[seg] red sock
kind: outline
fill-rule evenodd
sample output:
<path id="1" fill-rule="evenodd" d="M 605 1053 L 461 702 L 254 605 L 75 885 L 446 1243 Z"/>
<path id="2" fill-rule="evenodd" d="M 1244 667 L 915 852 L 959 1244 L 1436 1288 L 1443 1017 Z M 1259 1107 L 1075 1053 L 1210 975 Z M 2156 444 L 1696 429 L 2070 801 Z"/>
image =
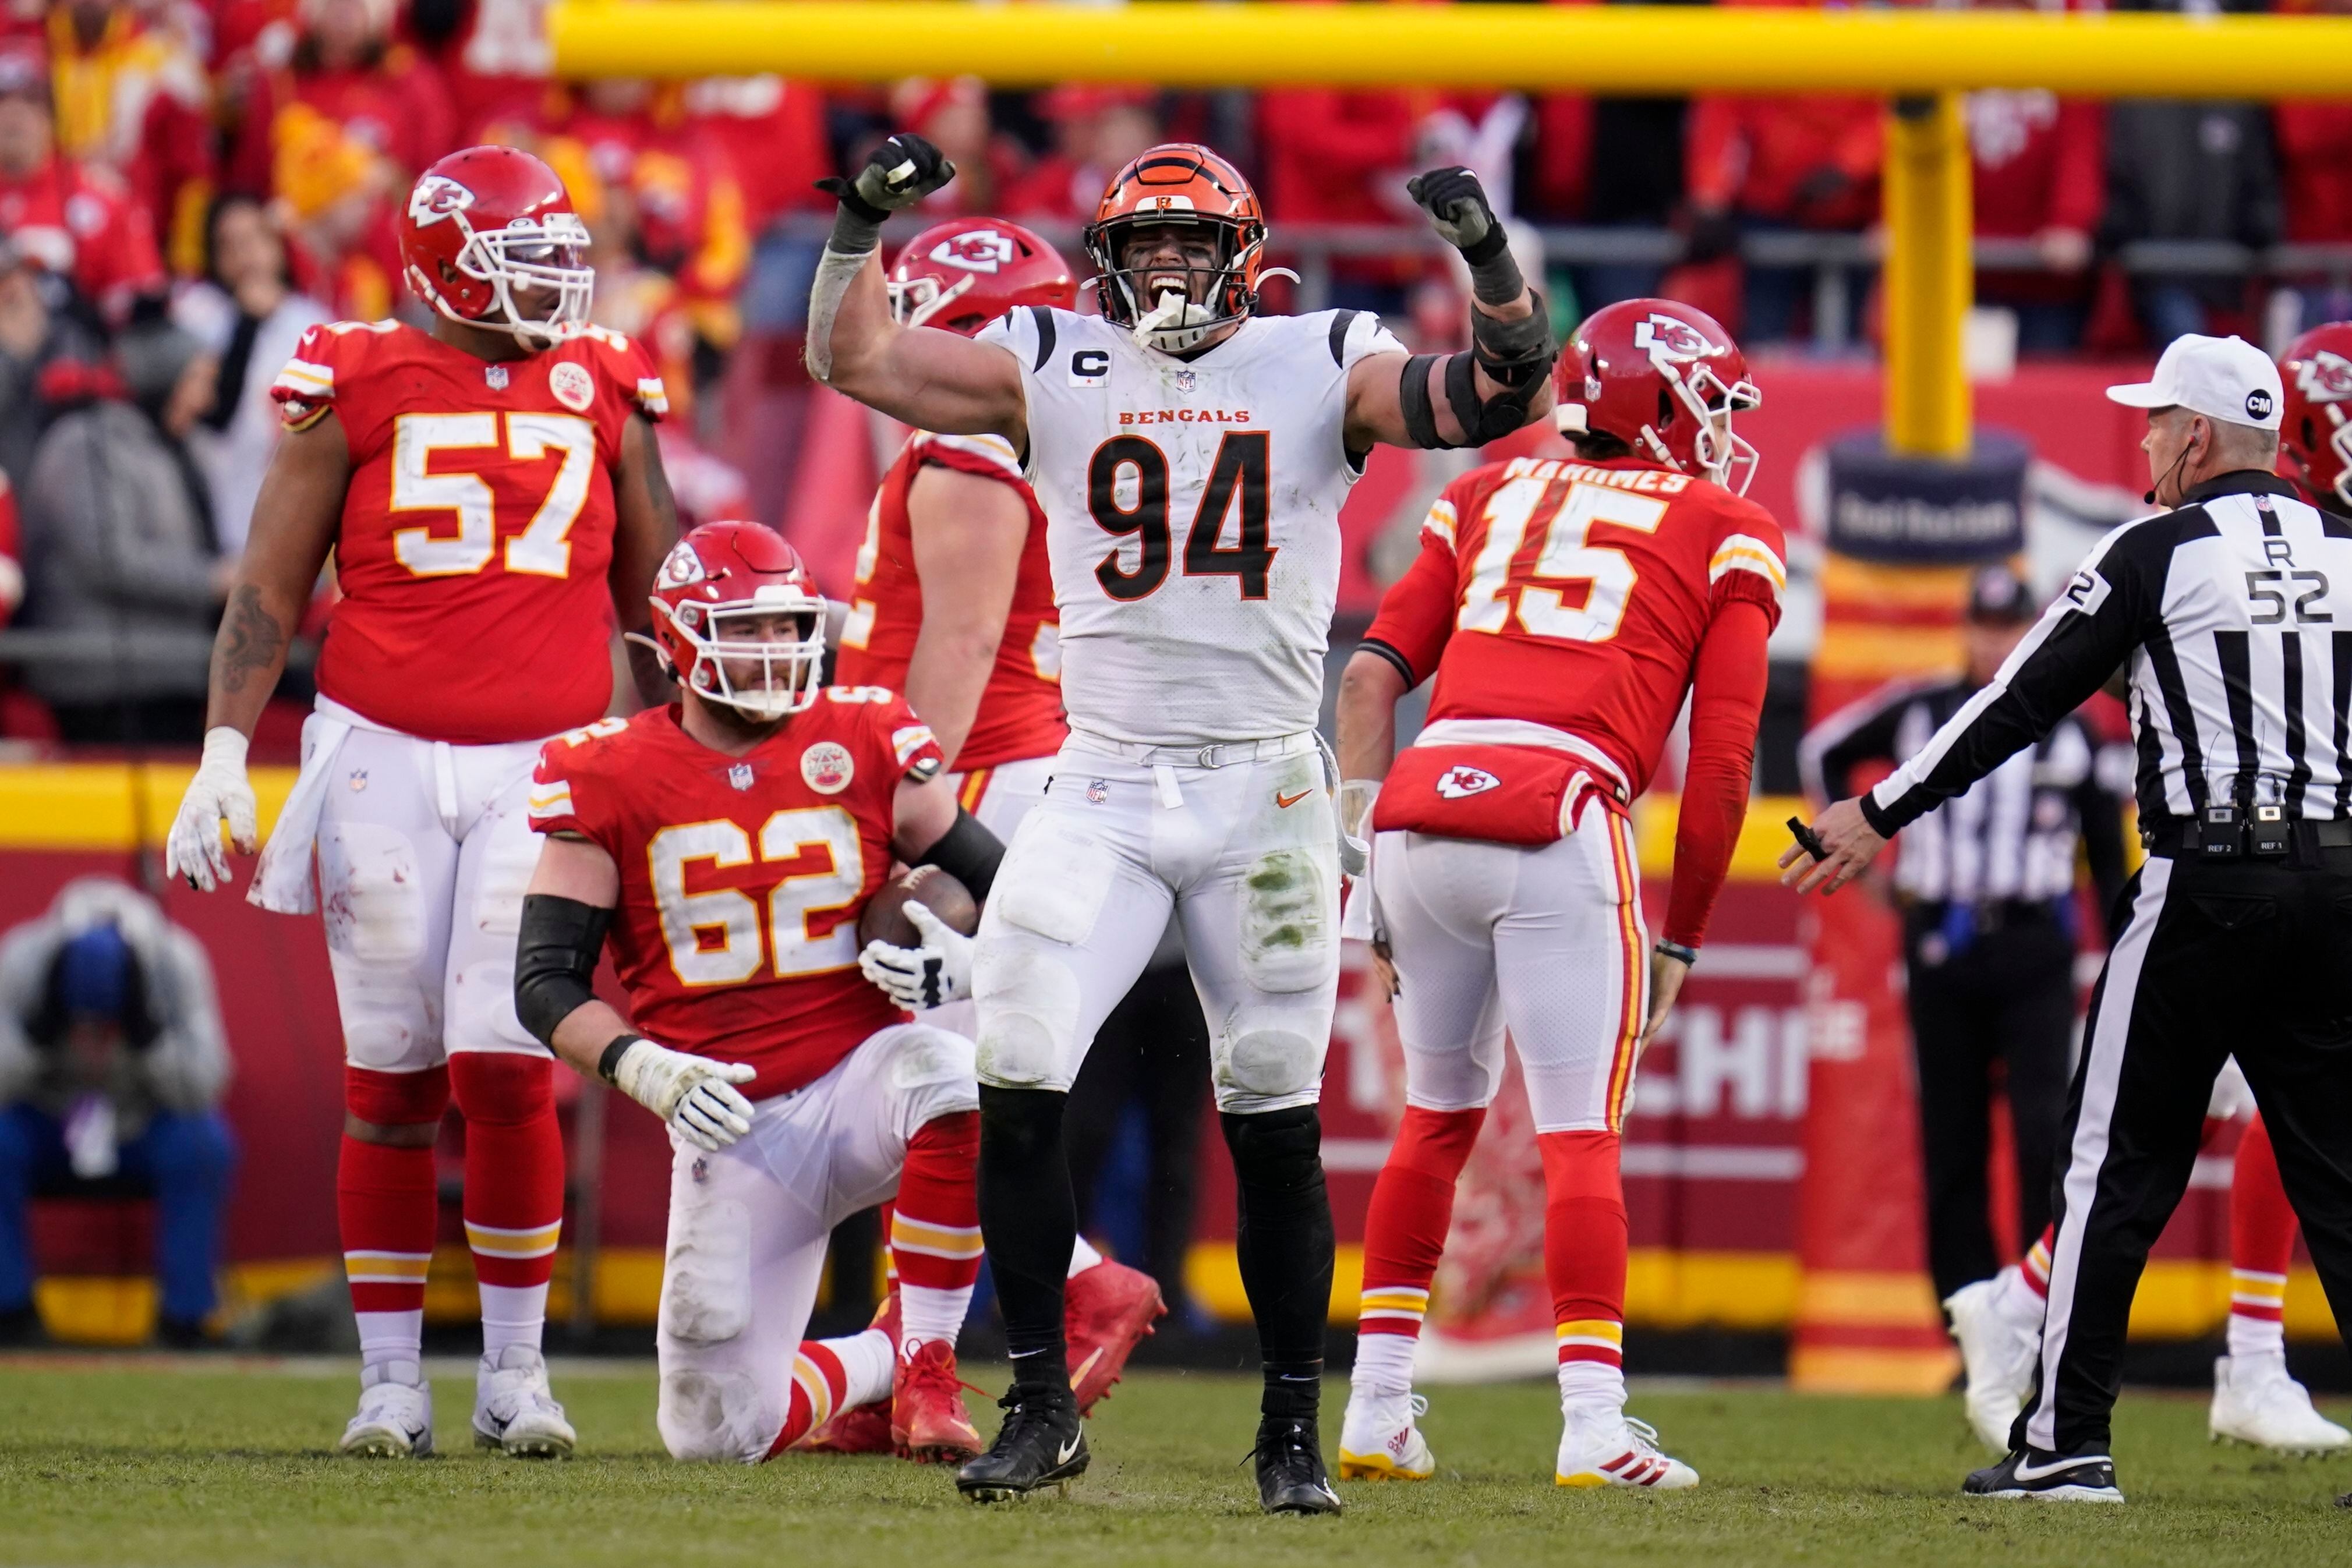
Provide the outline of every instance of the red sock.
<path id="1" fill-rule="evenodd" d="M 764 1458 L 773 1458 L 829 1416 L 841 1406 L 847 1390 L 848 1375 L 839 1358 L 821 1341 L 802 1341 L 797 1347 L 791 1372 L 791 1386 L 786 1420 Z"/>
<path id="2" fill-rule="evenodd" d="M 1409 1383 L 1412 1351 L 1426 1312 L 1430 1286 L 1449 1231 L 1456 1182 L 1482 1128 L 1485 1108 L 1448 1113 L 1408 1106 L 1372 1192 L 1365 1226 L 1363 1284 L 1360 1305 L 1359 1365 L 1384 1371 L 1391 1383 Z"/>
<path id="3" fill-rule="evenodd" d="M 2284 1300 L 2297 1222 L 2283 1187 L 2271 1139 L 2262 1119 L 2257 1115 L 2246 1129 L 2236 1153 L 2231 1193 L 2231 1329 L 2233 1340 L 2248 1338 L 2237 1320 L 2246 1320 L 2252 1343 L 2267 1347 L 2273 1339 L 2283 1345 L 2283 1327 L 2251 1327 L 2282 1324 Z"/>
<path id="4" fill-rule="evenodd" d="M 433 1147 L 396 1146 L 363 1141 L 346 1134 L 341 1138 L 337 1176 L 338 1219 L 353 1309 L 359 1323 L 363 1365 L 419 1357 L 424 1292 L 437 1223 L 437 1199 Z M 437 1126 L 448 1095 L 447 1073 L 441 1067 L 416 1073 L 391 1073 L 347 1066 L 345 1103 L 357 1120 L 385 1126 Z"/>
<path id="5" fill-rule="evenodd" d="M 450 1057 L 451 1086 L 466 1124 L 465 1221 L 481 1295 L 486 1354 L 495 1359 L 509 1343 L 539 1346 L 562 1214 L 564 1167 L 562 1145 L 552 1096 L 552 1061 L 544 1057 L 498 1051 L 465 1051 Z"/>
<path id="6" fill-rule="evenodd" d="M 983 1252 L 978 1217 L 975 1173 L 979 1137 L 978 1112 L 961 1112 L 937 1117 L 923 1124 L 908 1142 L 898 1193 L 888 1222 L 889 1249 L 901 1301 L 901 1350 L 933 1339 L 953 1343 L 968 1312 Z"/>
<path id="7" fill-rule="evenodd" d="M 1619 1134 L 1601 1131 L 1540 1133 L 1537 1138 L 1545 1173 L 1545 1261 L 1547 1280 L 1553 1296 L 1559 1363 L 1587 1362 L 1622 1368 L 1622 1320 L 1628 1251 L 1628 1225 L 1622 1187 Z"/>

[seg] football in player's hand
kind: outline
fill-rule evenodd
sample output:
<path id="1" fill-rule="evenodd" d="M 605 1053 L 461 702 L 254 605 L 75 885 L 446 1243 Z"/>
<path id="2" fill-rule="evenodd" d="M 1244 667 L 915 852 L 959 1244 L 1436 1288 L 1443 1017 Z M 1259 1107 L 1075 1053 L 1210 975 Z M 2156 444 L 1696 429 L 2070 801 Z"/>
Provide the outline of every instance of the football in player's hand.
<path id="1" fill-rule="evenodd" d="M 906 948 L 921 946 L 920 933 L 903 911 L 906 904 L 919 901 L 952 929 L 969 936 L 977 931 L 979 913 L 977 903 L 961 881 L 936 866 L 917 866 L 887 882 L 867 903 L 860 915 L 857 935 L 860 946 L 876 940 Z"/>

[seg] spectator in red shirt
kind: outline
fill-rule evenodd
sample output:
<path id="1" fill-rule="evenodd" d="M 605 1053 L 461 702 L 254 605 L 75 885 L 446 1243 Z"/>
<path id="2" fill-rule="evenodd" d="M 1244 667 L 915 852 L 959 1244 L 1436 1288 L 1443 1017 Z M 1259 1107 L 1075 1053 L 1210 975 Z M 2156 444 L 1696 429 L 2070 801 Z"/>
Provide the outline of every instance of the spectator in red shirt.
<path id="1" fill-rule="evenodd" d="M 0 231 L 16 253 L 67 283 L 108 325 L 121 325 L 138 297 L 161 294 L 166 281 L 149 216 L 111 172 L 75 162 L 57 152 L 47 70 L 37 48 L 12 43 L 0 50 Z"/>
<path id="2" fill-rule="evenodd" d="M 442 74 L 411 47 L 392 41 L 393 0 L 302 0 L 302 27 L 289 69 L 266 72 L 255 85 L 233 156 L 228 183 L 248 193 L 269 194 L 282 139 L 281 120 L 299 109 L 334 123 L 346 137 L 386 162 L 390 184 L 404 189 L 424 169 L 458 145 L 454 110 Z"/>
<path id="3" fill-rule="evenodd" d="M 786 235 L 782 221 L 795 214 L 830 214 L 834 198 L 814 188 L 815 181 L 833 172 L 825 98 L 809 84 L 763 75 L 705 78 L 686 85 L 685 102 L 690 124 L 726 155 L 742 191 L 745 228 L 755 239 L 738 308 L 746 331 L 784 333 L 797 331 L 803 322 L 819 242 Z"/>
<path id="4" fill-rule="evenodd" d="M 1872 99 L 1811 95 L 1765 99 L 1701 98 L 1694 100 L 1688 130 L 1687 163 L 1694 260 L 1709 259 L 1734 247 L 1741 233 L 1796 230 L 1856 232 L 1874 222 L 1878 212 L 1882 103 Z M 1741 341 L 1752 344 L 1787 340 L 1798 330 L 1800 306 L 1813 279 L 1811 268 L 1746 267 Z M 1847 319 L 1814 325 L 1816 336 L 1849 340 L 1861 289 L 1849 287 Z"/>
<path id="5" fill-rule="evenodd" d="M 1005 216 L 1029 221 L 1050 219 L 1079 223 L 1091 222 L 1109 180 L 1129 162 L 1165 138 L 1154 92 L 1150 89 L 1065 85 L 1041 94 L 1037 107 L 1054 129 L 1054 149 L 1005 185 L 1000 205 Z"/>
<path id="6" fill-rule="evenodd" d="M 2280 168 L 2285 237 L 2292 242 L 2342 243 L 2352 240 L 2352 104 L 2339 101 L 2296 101 L 2275 104 L 2273 111 Z M 2352 316 L 2352 290 L 2315 278 L 2302 286 L 2304 328 Z"/>
<path id="7" fill-rule="evenodd" d="M 1265 91 L 1258 98 L 1259 142 L 1265 172 L 1259 186 L 1270 225 L 1382 225 L 1398 217 L 1385 187 L 1401 188 L 1411 166 L 1419 124 L 1438 101 L 1434 94 L 1410 91 L 1288 89 Z M 1330 305 L 1401 315 L 1404 284 L 1417 269 L 1388 261 L 1340 259 L 1333 264 Z"/>
<path id="8" fill-rule="evenodd" d="M 2078 346 L 2087 308 L 2090 281 L 2088 267 L 2104 200 L 2104 110 L 2095 102 L 2062 101 L 2044 90 L 1971 92 L 1965 102 L 1972 159 L 1974 228 L 1979 237 L 2032 241 L 2047 271 L 1979 271 L 1975 287 L 1979 303 L 2010 308 L 2018 319 L 2018 348 L 2026 353 L 2064 353 Z"/>

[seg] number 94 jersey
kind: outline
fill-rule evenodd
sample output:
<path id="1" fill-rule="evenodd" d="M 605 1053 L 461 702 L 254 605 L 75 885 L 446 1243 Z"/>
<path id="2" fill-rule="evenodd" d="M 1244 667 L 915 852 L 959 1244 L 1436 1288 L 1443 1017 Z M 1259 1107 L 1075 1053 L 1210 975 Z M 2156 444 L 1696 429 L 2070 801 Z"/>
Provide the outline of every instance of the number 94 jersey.
<path id="1" fill-rule="evenodd" d="M 270 390 L 287 426 L 300 431 L 335 412 L 347 439 L 351 475 L 333 553 L 341 592 L 316 673 L 320 692 L 382 726 L 424 738 L 467 745 L 533 740 L 600 716 L 611 698 L 609 568 L 615 521 L 613 476 L 630 415 L 659 419 L 667 407 L 662 384 L 641 347 L 620 335 L 592 329 L 541 354 L 488 362 L 400 322 L 329 324 L 309 329 Z"/>
<path id="2" fill-rule="evenodd" d="M 1633 796 L 1644 790 L 1686 696 L 1700 643 L 1719 608 L 1738 599 L 1757 602 L 1776 625 L 1785 578 L 1783 533 L 1766 509 L 1716 485 L 1633 457 L 1598 463 L 1523 457 L 1471 470 L 1447 486 L 1423 525 L 1423 553 L 1386 595 L 1364 643 L 1401 665 L 1412 685 L 1436 673 L 1428 719 L 1517 719 L 1570 734 L 1591 745 L 1615 764 Z"/>
<path id="3" fill-rule="evenodd" d="M 1142 348 L 1129 331 L 1098 318 L 1031 306 L 997 319 L 979 335 L 1013 351 L 1021 365 L 1027 411 L 1027 475 L 1047 518 L 1047 548 L 1060 625 L 1063 702 L 1073 727 L 1126 741 L 1174 745 L 1272 737 L 1312 729 L 1320 709 L 1323 664 L 1342 559 L 1338 512 L 1359 474 L 1343 445 L 1349 370 L 1366 355 L 1406 351 L 1370 314 L 1350 311 L 1250 318 L 1218 346 L 1187 361 Z"/>
<path id="4" fill-rule="evenodd" d="M 933 777 L 944 762 L 931 733 L 897 695 L 882 687 L 833 687 L 746 756 L 730 758 L 685 734 L 675 705 L 593 725 L 546 743 L 529 793 L 529 820 L 541 833 L 578 833 L 614 857 L 621 883 L 608 944 L 637 1030 L 666 1045 L 758 1070 L 745 1093 L 759 1100 L 815 1081 L 877 1031 L 907 1019 L 857 968 L 859 915 L 893 864 L 894 796 L 901 779 Z"/>

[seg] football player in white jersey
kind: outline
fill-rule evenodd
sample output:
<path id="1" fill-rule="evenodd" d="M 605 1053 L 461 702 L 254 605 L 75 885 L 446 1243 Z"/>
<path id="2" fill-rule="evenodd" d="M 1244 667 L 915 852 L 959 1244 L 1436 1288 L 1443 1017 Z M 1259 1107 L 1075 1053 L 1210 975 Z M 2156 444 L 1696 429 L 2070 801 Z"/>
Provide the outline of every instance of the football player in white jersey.
<path id="1" fill-rule="evenodd" d="M 1340 564 L 1339 507 L 1375 443 L 1433 448 L 1484 444 L 1549 412 L 1554 340 L 1474 175 L 1454 167 L 1415 177 L 1407 188 L 1471 268 L 1473 350 L 1413 357 L 1369 314 L 1339 310 L 1288 319 L 1257 313 L 1265 228 L 1255 194 L 1230 162 L 1192 143 L 1154 147 L 1118 172 L 1085 235 L 1100 317 L 1038 306 L 1014 310 L 971 339 L 893 321 L 875 247 L 882 220 L 945 183 L 954 169 L 919 137 L 884 142 L 853 180 L 827 182 L 842 204 L 812 291 L 808 355 L 812 372 L 835 389 L 918 428 L 1008 439 L 1045 512 L 1070 732 L 1045 795 L 1017 829 L 975 942 L 948 937 L 932 957 L 950 989 L 970 988 L 979 1007 L 981 1222 L 1015 1367 L 996 1444 L 958 1474 L 965 1496 L 990 1501 L 1075 1479 L 1089 1457 L 1069 1391 L 1061 1293 L 1076 1222 L 1060 1130 L 1066 1092 L 1105 1016 L 1142 971 L 1173 908 L 1213 1037 L 1213 1081 L 1240 1194 L 1238 1266 L 1257 1322 L 1265 1382 L 1255 1458 L 1261 1504 L 1270 1512 L 1337 1513 L 1316 1424 L 1334 1249 L 1316 1107 L 1336 992 L 1340 862 L 1361 849 L 1336 821 L 1332 769 L 1314 731 Z"/>

